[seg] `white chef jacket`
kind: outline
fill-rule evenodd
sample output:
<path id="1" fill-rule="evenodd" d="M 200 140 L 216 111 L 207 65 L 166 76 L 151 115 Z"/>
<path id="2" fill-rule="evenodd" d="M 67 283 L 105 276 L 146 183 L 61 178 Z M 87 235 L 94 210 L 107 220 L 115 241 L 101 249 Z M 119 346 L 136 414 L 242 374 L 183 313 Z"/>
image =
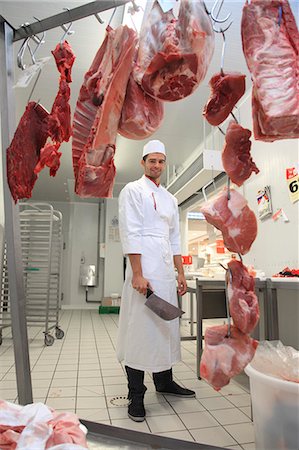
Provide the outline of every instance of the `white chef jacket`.
<path id="1" fill-rule="evenodd" d="M 154 292 L 159 296 L 173 305 L 178 306 L 173 256 L 181 253 L 180 246 L 179 221 L 177 200 L 163 186 L 158 186 L 145 176 L 138 180 L 127 184 L 120 194 L 119 199 L 119 217 L 120 235 L 124 254 L 141 254 L 141 262 L 143 275 L 149 282 Z M 151 372 L 158 372 L 170 369 L 177 362 L 181 360 L 179 318 L 169 321 L 165 321 L 145 306 L 146 297 L 132 287 L 132 270 L 129 258 L 127 258 L 126 274 L 121 301 L 117 345 L 117 356 L 119 361 L 130 367 Z"/>

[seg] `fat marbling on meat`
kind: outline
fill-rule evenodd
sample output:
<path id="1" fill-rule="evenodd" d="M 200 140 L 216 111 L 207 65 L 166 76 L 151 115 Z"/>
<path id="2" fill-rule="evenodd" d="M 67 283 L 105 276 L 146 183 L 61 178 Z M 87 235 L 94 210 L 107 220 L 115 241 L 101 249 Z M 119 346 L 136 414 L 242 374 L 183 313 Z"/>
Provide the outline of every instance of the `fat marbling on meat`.
<path id="1" fill-rule="evenodd" d="M 298 88 L 299 80 L 299 34 L 291 8 L 287 0 L 251 0 L 249 4 L 247 0 L 243 10 L 241 27 L 243 50 L 247 64 L 253 80 L 252 101 L 253 131 L 255 139 L 270 142 L 281 139 L 299 138 L 299 92 Z"/>
<path id="2" fill-rule="evenodd" d="M 191 94 L 199 85 L 205 76 L 214 51 L 214 34 L 211 22 L 205 8 L 202 0 L 181 0 L 178 18 L 176 18 L 172 10 L 164 12 L 156 0 L 149 14 L 144 21 L 140 34 L 140 41 L 137 62 L 134 72 L 135 78 L 148 94 L 163 101 L 174 101 L 182 99 Z"/>
<path id="3" fill-rule="evenodd" d="M 250 139 L 251 135 L 251 131 L 232 121 L 231 121 L 227 129 L 225 137 L 225 144 L 222 153 L 222 162 L 225 171 L 233 183 L 240 186 L 251 176 L 252 172 L 259 173 L 259 170 L 253 160 L 250 153 L 251 147 L 251 143 Z"/>
<path id="4" fill-rule="evenodd" d="M 255 215 L 252 210 L 248 207 L 246 199 L 234 189 L 230 189 L 230 199 L 228 199 L 228 192 L 226 187 L 214 198 L 207 202 L 202 206 L 201 211 L 204 215 L 208 223 L 212 224 L 222 232 L 225 247 L 230 251 L 244 255 L 248 252 L 257 235 L 257 221 Z"/>

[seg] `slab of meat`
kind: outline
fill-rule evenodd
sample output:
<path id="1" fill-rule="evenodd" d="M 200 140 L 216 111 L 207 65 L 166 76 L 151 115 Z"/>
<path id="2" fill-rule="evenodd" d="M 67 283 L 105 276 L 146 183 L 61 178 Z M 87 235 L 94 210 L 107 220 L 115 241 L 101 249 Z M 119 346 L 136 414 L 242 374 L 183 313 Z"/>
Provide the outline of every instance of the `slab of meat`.
<path id="1" fill-rule="evenodd" d="M 229 73 L 216 73 L 211 79 L 209 83 L 212 91 L 209 99 L 203 110 L 203 114 L 208 122 L 213 126 L 217 126 L 223 122 L 229 115 L 238 101 L 245 93 L 245 75 L 235 72 Z"/>
<path id="2" fill-rule="evenodd" d="M 246 267 L 242 263 L 241 261 L 231 260 L 228 264 L 231 277 L 228 285 L 229 303 L 230 314 L 236 327 L 244 333 L 250 334 L 258 323 L 259 317 L 259 308 L 257 296 L 255 295 L 254 288 L 255 284 L 254 279 L 249 273 Z"/>
<path id="3" fill-rule="evenodd" d="M 136 45 L 136 33 L 126 26 L 120 26 L 115 31 L 111 27 L 107 27 L 106 37 L 85 77 L 79 95 L 76 107 L 73 124 L 73 141 L 72 145 L 74 174 L 76 179 L 75 192 L 82 197 L 111 197 L 115 175 L 114 157 L 116 137 L 127 85 L 132 68 Z"/>
<path id="4" fill-rule="evenodd" d="M 13 198 L 16 203 L 18 199 L 31 198 L 34 185 L 38 176 L 34 173 L 34 169 L 39 160 L 40 150 L 45 144 L 48 136 L 47 127 L 45 121 L 48 118 L 49 114 L 41 105 L 34 102 L 29 102 L 23 115 L 19 123 L 11 143 L 7 151 L 7 177 L 10 190 Z"/>
<path id="5" fill-rule="evenodd" d="M 46 118 L 46 123 L 48 131 L 49 139 L 44 148 L 42 148 L 40 154 L 41 156 L 39 161 L 34 170 L 37 175 L 46 165 L 50 168 L 50 176 L 55 176 L 60 164 L 60 158 L 62 153 L 58 151 L 62 142 L 68 142 L 71 135 L 71 110 L 69 102 L 70 98 L 70 89 L 69 84 L 72 80 L 71 77 L 71 72 L 72 66 L 75 60 L 75 56 L 69 44 L 65 40 L 62 44 L 58 44 L 52 53 L 55 59 L 57 67 L 60 73 L 59 89 L 53 104 L 50 115 Z"/>
<path id="6" fill-rule="evenodd" d="M 205 215 L 206 221 L 219 229 L 222 233 L 225 247 L 230 251 L 244 255 L 248 252 L 257 235 L 257 222 L 254 214 L 247 205 L 246 199 L 234 189 L 230 189 L 230 199 L 228 200 L 228 195 L 227 188 L 225 188 L 213 199 L 205 203 L 201 209 L 201 212 Z"/>
<path id="7" fill-rule="evenodd" d="M 175 101 L 184 98 L 193 92 L 204 78 L 214 50 L 214 34 L 210 20 L 205 10 L 202 0 L 191 1 L 181 0 L 178 20 L 174 15 L 172 10 L 163 12 L 158 2 L 155 1 L 151 10 L 145 21 L 140 33 L 140 40 L 137 63 L 134 73 L 135 78 L 148 94 L 158 99 L 166 101 Z"/>
<path id="8" fill-rule="evenodd" d="M 230 326 L 230 337 L 227 337 L 228 329 L 228 325 L 208 327 L 205 333 L 205 345 L 200 364 L 200 376 L 204 379 L 217 391 L 228 384 L 231 378 L 240 373 L 252 359 L 259 342 L 255 340 L 248 335 L 243 333 L 234 326 Z"/>
<path id="9" fill-rule="evenodd" d="M 225 171 L 230 178 L 232 182 L 239 186 L 240 186 L 250 177 L 252 172 L 259 173 L 259 170 L 253 161 L 250 153 L 251 147 L 251 143 L 250 139 L 251 135 L 251 131 L 244 128 L 235 122 L 231 121 L 227 129 L 225 137 L 225 145 L 222 151 L 222 162 Z"/>
<path id="10" fill-rule="evenodd" d="M 64 41 L 61 45 L 60 42 L 52 52 L 53 56 L 54 56 L 57 67 L 62 76 L 66 81 L 68 83 L 72 82 L 71 73 L 72 67 L 75 60 L 75 56 L 71 47 L 67 41 Z"/>
<path id="11" fill-rule="evenodd" d="M 122 110 L 120 122 L 119 121 L 118 133 L 129 139 L 144 139 L 148 137 L 156 131 L 162 123 L 164 112 L 163 103 L 149 96 L 134 79 L 131 74 L 127 87 L 126 94 Z"/>
<path id="12" fill-rule="evenodd" d="M 241 30 L 243 49 L 247 64 L 252 76 L 253 84 L 253 92 L 252 96 L 254 135 L 256 140 L 272 141 L 299 137 L 299 92 L 298 88 L 299 78 L 299 35 L 295 20 L 287 0 L 251 0 L 251 2 L 246 1 L 243 11 Z"/>

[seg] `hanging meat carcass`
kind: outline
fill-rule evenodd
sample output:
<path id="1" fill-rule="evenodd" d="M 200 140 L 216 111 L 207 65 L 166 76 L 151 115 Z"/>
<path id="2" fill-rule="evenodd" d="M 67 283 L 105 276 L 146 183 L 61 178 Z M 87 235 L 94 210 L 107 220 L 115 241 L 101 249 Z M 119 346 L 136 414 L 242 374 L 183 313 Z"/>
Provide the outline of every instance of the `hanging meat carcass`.
<path id="1" fill-rule="evenodd" d="M 68 142 L 71 135 L 71 110 L 69 102 L 70 98 L 70 88 L 68 84 L 72 82 L 71 73 L 72 66 L 75 60 L 75 56 L 70 46 L 66 40 L 62 44 L 58 44 L 52 53 L 55 59 L 56 64 L 60 74 L 59 89 L 53 104 L 50 115 L 46 118 L 46 123 L 49 139 L 45 146 L 40 151 L 40 157 L 34 171 L 37 174 L 46 166 L 50 168 L 50 176 L 55 176 L 60 166 L 60 158 L 62 153 L 58 151 L 63 141 Z"/>
<path id="2" fill-rule="evenodd" d="M 135 78 L 146 92 L 155 98 L 165 101 L 174 101 L 182 99 L 191 94 L 205 77 L 214 49 L 214 34 L 210 20 L 207 14 L 202 0 L 181 0 L 178 18 L 176 19 L 172 10 L 164 12 L 156 0 L 140 31 L 140 41 L 137 62 L 134 72 Z"/>
<path id="3" fill-rule="evenodd" d="M 126 26 L 121 26 L 114 30 L 108 25 L 105 39 L 96 55 L 90 68 L 86 74 L 79 95 L 74 116 L 72 149 L 73 155 L 73 165 L 75 177 L 75 192 L 82 197 L 111 197 L 115 175 L 114 157 L 116 137 L 127 85 L 132 68 L 136 45 L 136 33 Z"/>
<path id="4" fill-rule="evenodd" d="M 252 339 L 249 335 L 242 333 L 239 329 L 232 325 L 230 327 L 230 334 L 228 337 L 228 325 L 221 325 L 207 328 L 205 335 L 205 345 L 200 364 L 200 373 L 201 377 L 211 384 L 216 391 L 218 391 L 229 383 L 231 378 L 240 373 L 252 359 L 258 345 L 258 341 Z"/>
<path id="5" fill-rule="evenodd" d="M 213 126 L 218 126 L 227 118 L 240 98 L 245 94 L 245 75 L 236 72 L 226 73 L 221 73 L 221 72 L 214 75 L 209 82 L 211 89 L 211 94 L 209 99 L 203 110 L 203 114 L 208 122 Z"/>
<path id="6" fill-rule="evenodd" d="M 18 199 L 31 198 L 33 188 L 37 178 L 34 170 L 39 160 L 40 155 L 40 151 L 44 146 L 48 137 L 48 132 L 46 124 L 46 120 L 50 114 L 40 105 L 35 102 L 29 102 L 16 130 L 12 141 L 7 151 L 7 179 L 11 194 L 16 203 Z"/>
<path id="7" fill-rule="evenodd" d="M 230 251 L 244 255 L 248 252 L 257 235 L 257 221 L 255 216 L 248 206 L 245 198 L 234 189 L 230 189 L 229 200 L 227 188 L 225 188 L 213 199 L 205 203 L 201 209 L 201 212 L 205 215 L 206 221 L 219 229 L 222 233 L 225 247 Z"/>
<path id="8" fill-rule="evenodd" d="M 225 137 L 225 145 L 222 151 L 222 162 L 225 171 L 233 183 L 240 186 L 251 176 L 252 172 L 259 173 L 259 170 L 253 161 L 250 153 L 251 147 L 251 143 L 250 139 L 251 135 L 251 131 L 232 121 L 231 121 L 227 129 Z"/>
<path id="9" fill-rule="evenodd" d="M 298 60 L 299 56 L 299 35 L 294 16 L 287 0 L 251 0 L 251 2 L 246 1 L 243 11 L 241 28 L 243 49 L 247 64 L 252 76 L 253 83 L 252 102 L 253 129 L 255 139 L 270 142 L 281 139 L 299 138 L 299 92 L 298 88 L 299 80 Z"/>
<path id="10" fill-rule="evenodd" d="M 34 102 L 29 102 L 16 130 L 12 141 L 7 151 L 7 177 L 10 190 L 15 202 L 19 199 L 27 198 L 31 198 L 33 188 L 37 178 L 37 174 L 47 165 L 50 169 L 50 175 L 54 177 L 59 167 L 60 163 L 59 159 L 61 154 L 58 150 L 62 141 L 68 141 L 70 136 L 71 129 L 70 124 L 70 107 L 69 105 L 70 91 L 68 84 L 71 80 L 71 69 L 75 59 L 75 56 L 67 42 L 58 45 L 53 52 L 57 66 L 61 74 L 60 78 L 59 91 L 56 97 L 50 114 L 41 105 Z M 50 142 L 46 143 L 48 138 L 50 138 Z"/>
<path id="11" fill-rule="evenodd" d="M 231 260 L 228 264 L 230 274 L 228 286 L 229 306 L 230 314 L 236 327 L 244 333 L 248 334 L 252 332 L 257 324 L 259 319 L 259 309 L 258 300 L 254 290 L 255 283 L 253 278 L 249 273 L 246 267 L 241 261 Z"/>
<path id="12" fill-rule="evenodd" d="M 127 138 L 138 140 L 147 138 L 157 130 L 161 124 L 163 119 L 164 110 L 163 103 L 149 96 L 134 79 L 131 74 L 127 87 L 126 94 L 122 110 L 120 122 L 119 121 L 118 133 Z"/>

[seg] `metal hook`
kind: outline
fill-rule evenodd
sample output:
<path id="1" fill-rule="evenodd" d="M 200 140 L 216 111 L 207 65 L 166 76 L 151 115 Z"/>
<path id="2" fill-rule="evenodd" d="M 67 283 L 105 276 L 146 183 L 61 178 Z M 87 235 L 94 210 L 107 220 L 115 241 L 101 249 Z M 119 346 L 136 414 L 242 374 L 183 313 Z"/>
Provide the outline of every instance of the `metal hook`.
<path id="1" fill-rule="evenodd" d="M 218 18 L 218 17 L 223 6 L 224 0 L 216 0 L 211 10 L 210 15 L 212 20 L 217 23 L 223 23 L 227 21 L 231 15 L 231 13 L 228 14 L 225 18 L 221 19 Z M 217 7 L 219 2 L 220 2 L 220 5 L 217 13 L 215 16 L 215 11 Z"/>
<path id="2" fill-rule="evenodd" d="M 41 45 L 45 43 L 45 35 L 46 35 L 45 31 L 43 31 L 41 39 L 37 34 L 27 38 L 26 37 L 21 46 L 17 56 L 17 63 L 18 67 L 25 71 L 26 67 L 26 66 L 23 61 L 24 55 L 27 47 L 30 54 L 32 62 L 34 65 L 36 62 L 35 55 Z M 29 43 L 31 38 L 37 45 L 33 52 L 32 50 Z M 30 25 L 30 24 L 26 22 L 20 26 L 26 27 Z M 40 21 L 38 18 L 34 17 L 34 19 Z"/>
<path id="3" fill-rule="evenodd" d="M 229 177 L 228 176 L 227 185 L 227 198 L 229 201 L 231 197 L 230 186 L 230 181 L 231 181 Z"/>
<path id="4" fill-rule="evenodd" d="M 114 8 L 114 10 L 110 18 L 108 25 L 110 26 L 111 23 L 115 14 L 117 8 Z"/>
<path id="5" fill-rule="evenodd" d="M 227 314 L 228 326 L 227 337 L 229 338 L 231 334 L 231 320 L 229 308 L 229 301 L 228 288 L 229 282 L 231 285 L 232 281 L 232 274 L 230 269 L 228 268 L 226 272 L 225 279 L 225 290 L 226 304 Z"/>
<path id="6" fill-rule="evenodd" d="M 31 37 L 27 37 L 23 42 L 17 55 L 17 64 L 20 69 L 25 70 L 26 66 L 23 61 L 24 56 L 26 48 L 27 48 L 30 38 Z"/>
<path id="7" fill-rule="evenodd" d="M 71 35 L 75 33 L 75 31 L 71 29 L 73 22 L 71 21 L 67 27 L 65 24 L 61 25 L 61 27 L 64 31 L 64 33 L 61 39 L 60 40 L 60 45 L 62 45 L 65 39 L 68 35 Z M 71 10 L 68 8 L 63 8 L 64 10 L 69 11 Z"/>
<path id="8" fill-rule="evenodd" d="M 98 21 L 100 24 L 104 24 L 104 20 L 100 17 L 99 13 L 96 13 L 95 16 Z"/>
<path id="9" fill-rule="evenodd" d="M 214 179 L 210 180 L 207 184 L 202 187 L 202 190 L 203 196 L 205 200 L 206 202 L 207 200 L 207 196 L 205 191 L 208 186 L 212 184 L 213 184 L 214 189 L 216 192 L 216 185 Z"/>

